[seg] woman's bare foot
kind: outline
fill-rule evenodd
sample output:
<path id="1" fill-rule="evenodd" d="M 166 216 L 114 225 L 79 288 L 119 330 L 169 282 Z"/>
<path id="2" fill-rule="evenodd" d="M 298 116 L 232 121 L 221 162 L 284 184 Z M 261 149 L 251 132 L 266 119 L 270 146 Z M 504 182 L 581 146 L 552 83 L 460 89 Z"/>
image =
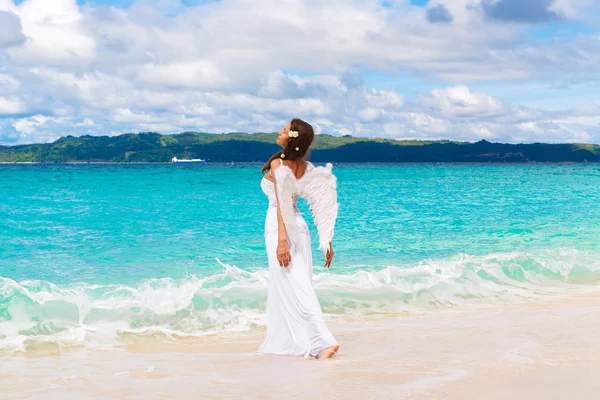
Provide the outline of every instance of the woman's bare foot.
<path id="1" fill-rule="evenodd" d="M 339 345 L 335 345 L 324 349 L 320 351 L 317 357 L 318 360 L 321 360 L 331 358 L 335 355 L 339 348 Z"/>

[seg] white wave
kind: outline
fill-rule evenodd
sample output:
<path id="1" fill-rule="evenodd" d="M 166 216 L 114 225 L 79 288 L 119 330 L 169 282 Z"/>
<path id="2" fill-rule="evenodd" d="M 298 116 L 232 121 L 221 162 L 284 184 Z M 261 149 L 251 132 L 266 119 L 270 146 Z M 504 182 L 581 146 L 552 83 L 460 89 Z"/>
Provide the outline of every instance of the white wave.
<path id="1" fill-rule="evenodd" d="M 23 351 L 30 345 L 49 342 L 67 346 L 79 345 L 94 346 L 114 345 L 125 335 L 160 335 L 167 338 L 244 331 L 263 324 L 268 280 L 268 270 L 248 271 L 221 262 L 223 273 L 207 276 L 190 276 L 184 279 L 151 279 L 134 286 L 85 284 L 58 285 L 42 281 L 26 281 L 20 282 L 0 277 L 0 351 Z M 324 311 L 329 314 L 354 315 L 385 313 L 420 313 L 443 307 L 457 307 L 501 301 L 518 301 L 566 294 L 584 290 L 596 290 L 600 281 L 600 257 L 573 249 L 558 249 L 535 253 L 503 253 L 475 256 L 460 254 L 448 259 L 428 260 L 406 267 L 390 266 L 381 269 L 367 268 L 351 273 L 320 272 L 314 274 L 314 283 Z"/>

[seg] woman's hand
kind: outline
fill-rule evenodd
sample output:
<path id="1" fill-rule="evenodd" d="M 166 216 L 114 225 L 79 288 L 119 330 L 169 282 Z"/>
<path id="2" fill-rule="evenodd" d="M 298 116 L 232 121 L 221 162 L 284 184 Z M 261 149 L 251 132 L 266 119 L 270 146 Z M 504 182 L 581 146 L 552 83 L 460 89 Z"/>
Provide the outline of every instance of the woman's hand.
<path id="1" fill-rule="evenodd" d="M 279 263 L 281 267 L 287 267 L 291 261 L 291 256 L 289 248 L 287 241 L 287 239 L 280 239 L 278 243 L 277 250 L 277 258 Z"/>
<path id="2" fill-rule="evenodd" d="M 326 268 L 330 268 L 334 253 L 332 246 L 332 242 L 330 242 L 329 245 L 329 249 L 327 250 L 326 257 L 326 261 L 324 267 Z"/>

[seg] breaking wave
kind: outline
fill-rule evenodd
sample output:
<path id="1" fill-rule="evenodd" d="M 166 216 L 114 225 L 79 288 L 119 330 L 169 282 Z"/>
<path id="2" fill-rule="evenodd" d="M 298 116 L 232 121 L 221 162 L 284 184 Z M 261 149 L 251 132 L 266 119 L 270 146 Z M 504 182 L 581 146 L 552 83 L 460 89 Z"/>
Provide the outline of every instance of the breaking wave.
<path id="1" fill-rule="evenodd" d="M 135 286 L 85 284 L 59 285 L 44 281 L 17 281 L 0 277 L 0 352 L 27 351 L 30 346 L 42 343 L 52 343 L 61 346 L 112 346 L 132 335 L 157 335 L 175 340 L 182 337 L 244 331 L 264 325 L 268 276 L 268 270 L 248 271 L 223 263 L 223 273 L 207 276 L 191 276 L 184 279 L 167 278 L 146 280 Z M 426 260 L 411 266 L 391 266 L 381 269 L 355 266 L 350 274 L 322 272 L 314 274 L 314 284 L 324 312 L 334 316 L 432 312 L 438 308 L 463 307 L 499 302 L 516 302 L 570 295 L 600 288 L 600 256 L 571 249 L 560 249 L 537 253 L 502 253 L 477 256 L 462 254 L 446 259 Z"/>

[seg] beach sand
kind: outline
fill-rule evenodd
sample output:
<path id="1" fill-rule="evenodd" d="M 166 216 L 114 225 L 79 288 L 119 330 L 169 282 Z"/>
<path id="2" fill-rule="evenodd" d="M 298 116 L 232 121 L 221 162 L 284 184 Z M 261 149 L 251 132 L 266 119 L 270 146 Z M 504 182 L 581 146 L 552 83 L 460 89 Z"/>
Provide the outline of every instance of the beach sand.
<path id="1" fill-rule="evenodd" d="M 521 305 L 501 305 L 481 309 L 441 311 L 421 316 L 394 316 L 348 320 L 333 320 L 328 324 L 342 347 L 335 359 L 324 361 L 300 358 L 262 355 L 255 352 L 264 337 L 264 331 L 189 339 L 174 343 L 149 338 L 116 348 L 104 350 L 74 350 L 57 355 L 54 348 L 41 349 L 33 354 L 0 356 L 0 399 L 79 399 L 83 398 L 142 399 L 296 399 L 314 398 L 349 399 L 597 399 L 600 395 L 600 296 L 586 296 L 551 302 Z"/>

